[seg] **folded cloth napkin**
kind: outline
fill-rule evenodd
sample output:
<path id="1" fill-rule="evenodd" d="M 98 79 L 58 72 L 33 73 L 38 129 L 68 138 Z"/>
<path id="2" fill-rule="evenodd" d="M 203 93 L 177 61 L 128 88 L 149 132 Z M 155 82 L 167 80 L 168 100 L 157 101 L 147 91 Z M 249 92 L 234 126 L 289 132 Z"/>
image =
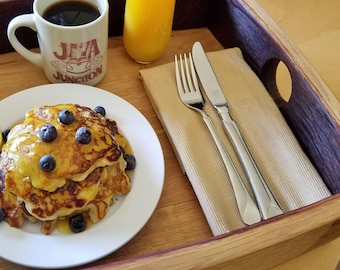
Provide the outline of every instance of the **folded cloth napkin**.
<path id="1" fill-rule="evenodd" d="M 290 211 L 310 204 L 325 198 L 331 195 L 323 181 L 301 148 L 278 108 L 258 78 L 244 60 L 239 47 L 220 51 L 208 53 L 208 57 L 226 97 L 232 117 L 236 121 L 253 157 L 274 195 L 282 207 L 284 211 Z M 232 187 L 228 179 L 228 175 L 219 156 L 218 151 L 208 130 L 200 114 L 186 107 L 181 101 L 178 94 L 175 78 L 174 62 L 159 66 L 140 71 L 140 76 L 155 110 L 167 133 L 180 162 L 195 192 L 214 235 L 218 235 L 245 226 L 241 220 L 237 207 Z M 251 190 L 241 166 L 227 136 L 224 132 L 220 119 L 210 103 L 206 102 L 205 109 L 215 125 L 247 187 Z"/>

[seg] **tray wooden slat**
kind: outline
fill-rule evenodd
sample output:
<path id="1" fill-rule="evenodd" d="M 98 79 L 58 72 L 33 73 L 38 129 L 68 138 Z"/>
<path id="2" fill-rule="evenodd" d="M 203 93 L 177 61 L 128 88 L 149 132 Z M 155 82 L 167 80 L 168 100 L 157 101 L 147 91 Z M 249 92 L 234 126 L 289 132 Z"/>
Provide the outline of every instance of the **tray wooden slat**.
<path id="1" fill-rule="evenodd" d="M 302 146 L 330 189 L 334 194 L 340 192 L 340 172 L 339 168 L 340 160 L 340 106 L 338 101 L 319 75 L 286 35 L 258 4 L 252 0 L 238 0 L 224 1 L 216 1 L 216 16 L 212 22 L 210 27 L 212 31 L 225 47 L 237 46 L 241 48 L 248 63 L 259 76 L 281 110 L 291 128 Z M 284 101 L 279 94 L 276 83 L 276 75 L 277 65 L 281 61 L 286 65 L 292 78 L 292 95 L 289 102 Z M 229 27 L 224 28 L 225 24 Z"/>
<path id="2" fill-rule="evenodd" d="M 333 211 L 334 207 L 340 203 L 340 197 L 337 195 L 336 197 L 299 210 L 279 218 L 274 221 L 264 222 L 261 226 L 249 227 L 244 230 L 235 231 L 224 236 L 211 238 L 200 242 L 170 250 L 165 251 L 150 255 L 95 267 L 94 269 L 197 269 L 227 270 L 242 269 L 253 269 L 264 270 L 289 260 L 298 256 L 309 250 L 332 240 L 335 236 L 339 236 L 340 224 L 339 220 L 340 214 Z"/>

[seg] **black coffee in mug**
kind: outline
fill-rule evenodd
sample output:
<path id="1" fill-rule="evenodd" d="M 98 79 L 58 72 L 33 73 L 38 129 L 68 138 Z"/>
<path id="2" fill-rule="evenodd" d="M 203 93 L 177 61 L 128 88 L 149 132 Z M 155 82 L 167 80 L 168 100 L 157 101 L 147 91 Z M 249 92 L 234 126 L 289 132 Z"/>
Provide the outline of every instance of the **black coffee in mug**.
<path id="1" fill-rule="evenodd" d="M 47 8 L 43 14 L 43 18 L 50 22 L 58 25 L 67 26 L 76 26 L 86 24 L 97 19 L 100 15 L 98 8 L 90 3 L 82 1 L 62 1 L 57 3 L 56 3 Z"/>

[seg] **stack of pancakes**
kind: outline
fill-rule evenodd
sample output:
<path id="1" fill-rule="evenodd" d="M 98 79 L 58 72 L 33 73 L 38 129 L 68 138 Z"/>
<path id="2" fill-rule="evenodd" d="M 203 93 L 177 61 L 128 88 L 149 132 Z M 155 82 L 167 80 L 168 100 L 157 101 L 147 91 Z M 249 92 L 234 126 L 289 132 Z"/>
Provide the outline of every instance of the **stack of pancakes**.
<path id="1" fill-rule="evenodd" d="M 26 218 L 31 221 L 42 221 L 41 229 L 44 234 L 50 234 L 59 219 L 66 219 L 77 213 L 82 213 L 96 223 L 103 218 L 112 202 L 113 196 L 126 194 L 130 191 L 131 183 L 125 172 L 126 166 L 121 147 L 126 147 L 117 143 L 116 136 L 122 137 L 115 121 L 108 119 L 89 108 L 74 104 L 60 104 L 52 106 L 43 106 L 27 112 L 23 123 L 12 128 L 2 149 L 0 160 L 1 177 L 0 182 L 0 206 L 6 211 L 6 219 L 11 226 L 20 227 Z M 46 124 L 52 124 L 57 129 L 57 138 L 51 142 L 44 142 L 39 135 L 39 130 Z M 92 135 L 91 141 L 86 144 L 79 143 L 74 136 L 79 127 L 85 127 L 89 129 Z M 50 155 L 54 158 L 56 166 L 52 171 L 44 171 L 39 165 L 39 160 L 46 155 Z M 62 110 L 70 110 L 74 116 L 74 121 L 67 125 L 60 122 L 59 115 Z"/>

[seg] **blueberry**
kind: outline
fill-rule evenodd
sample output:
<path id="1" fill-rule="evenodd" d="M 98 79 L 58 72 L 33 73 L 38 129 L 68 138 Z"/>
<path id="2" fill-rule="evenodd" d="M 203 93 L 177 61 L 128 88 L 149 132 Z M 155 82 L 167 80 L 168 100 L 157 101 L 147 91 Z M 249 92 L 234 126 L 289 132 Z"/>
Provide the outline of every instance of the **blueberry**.
<path id="1" fill-rule="evenodd" d="M 105 108 L 101 106 L 96 106 L 94 109 L 94 111 L 100 114 L 105 117 L 106 113 Z"/>
<path id="2" fill-rule="evenodd" d="M 42 126 L 39 132 L 39 135 L 42 141 L 47 142 L 51 142 L 55 140 L 57 136 L 57 132 L 56 128 L 52 125 L 51 124 L 47 124 L 43 126 Z"/>
<path id="3" fill-rule="evenodd" d="M 2 131 L 2 135 L 4 142 L 7 142 L 8 135 L 10 131 L 10 129 L 6 129 Z"/>
<path id="4" fill-rule="evenodd" d="M 6 215 L 5 211 L 1 206 L 0 208 L 0 222 L 4 220 Z"/>
<path id="5" fill-rule="evenodd" d="M 75 136 L 78 142 L 82 144 L 87 144 L 91 142 L 92 136 L 91 132 L 88 128 L 84 127 L 81 127 L 77 129 L 76 134 Z"/>
<path id="6" fill-rule="evenodd" d="M 69 125 L 73 123 L 74 119 L 74 115 L 72 111 L 68 110 L 62 110 L 59 114 L 59 121 L 64 124 L 67 125 Z"/>
<path id="7" fill-rule="evenodd" d="M 39 164 L 42 170 L 48 172 L 52 171 L 56 166 L 56 162 L 54 158 L 50 155 L 45 155 L 40 159 Z"/>
<path id="8" fill-rule="evenodd" d="M 133 170 L 136 166 L 136 160 L 134 155 L 130 154 L 128 154 L 124 153 L 123 156 L 123 157 L 127 163 L 126 171 L 127 170 Z"/>
<path id="9" fill-rule="evenodd" d="M 86 228 L 86 218 L 81 214 L 77 214 L 69 218 L 69 226 L 72 231 L 76 233 L 78 233 L 84 231 Z"/>

